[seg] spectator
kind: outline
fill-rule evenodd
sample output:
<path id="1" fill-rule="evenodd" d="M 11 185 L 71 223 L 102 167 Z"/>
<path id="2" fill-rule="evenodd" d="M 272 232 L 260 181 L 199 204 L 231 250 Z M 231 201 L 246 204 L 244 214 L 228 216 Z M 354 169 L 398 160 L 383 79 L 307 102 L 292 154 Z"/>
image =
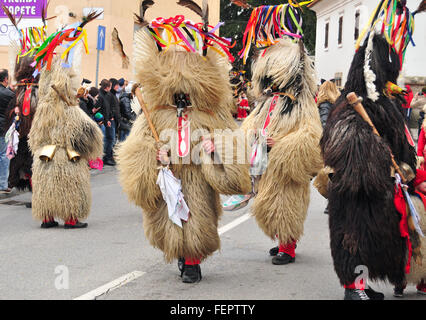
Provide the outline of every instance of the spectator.
<path id="1" fill-rule="evenodd" d="M 328 117 L 329 112 L 332 106 L 340 95 L 340 92 L 334 82 L 330 81 L 325 81 L 320 87 L 317 98 L 317 103 L 319 110 L 321 122 L 323 128 L 325 127 Z"/>
<path id="2" fill-rule="evenodd" d="M 119 101 L 120 95 L 119 91 L 120 87 L 118 80 L 111 78 L 110 80 L 111 84 L 111 88 L 110 93 L 112 95 L 111 99 L 112 99 L 111 105 L 113 114 L 115 119 L 115 123 L 116 127 L 115 128 L 117 133 L 120 122 L 120 116 L 121 118 L 120 111 L 120 105 Z"/>
<path id="3" fill-rule="evenodd" d="M 425 114 L 424 110 L 426 110 L 426 87 L 423 87 L 422 92 L 417 93 L 413 100 L 411 104 L 412 109 L 419 109 L 420 111 L 420 117 L 418 121 L 418 136 L 420 136 L 421 128 L 424 120 Z"/>
<path id="4" fill-rule="evenodd" d="M 77 97 L 79 100 L 79 105 L 82 110 L 90 117 L 92 117 L 92 107 L 94 107 L 90 105 L 91 101 L 89 101 L 88 95 L 88 91 L 86 88 L 82 87 L 80 87 L 77 92 Z"/>
<path id="5" fill-rule="evenodd" d="M 249 105 L 249 103 L 246 95 L 245 92 L 242 92 L 238 103 L 238 111 L 237 120 L 242 121 L 247 118 L 248 113 L 246 113 L 250 110 Z"/>
<path id="6" fill-rule="evenodd" d="M 131 87 L 127 86 L 125 90 L 120 97 L 120 109 L 121 117 L 119 129 L 119 141 L 121 142 L 125 140 L 129 134 L 133 123 L 136 119 L 136 115 L 133 111 L 131 105 L 134 98 L 131 92 Z"/>
<path id="7" fill-rule="evenodd" d="M 411 88 L 410 85 L 405 85 L 406 90 L 407 94 L 405 96 L 406 103 L 402 105 L 402 106 L 404 110 L 404 114 L 408 123 L 410 122 L 411 112 L 411 105 L 413 98 L 413 93 Z"/>
<path id="8" fill-rule="evenodd" d="M 10 101 L 15 98 L 15 93 L 8 88 L 9 81 L 9 77 L 8 70 L 2 69 L 0 72 L 0 193 L 9 193 L 12 191 L 8 185 L 9 167 L 10 161 L 6 155 L 7 148 L 7 144 L 5 140 L 5 135 L 8 128 L 5 128 L 6 124 L 6 120 L 7 116 L 6 113 Z"/>
<path id="9" fill-rule="evenodd" d="M 114 117 L 113 108 L 114 100 L 110 92 L 112 85 L 110 81 L 106 79 L 102 79 L 100 86 L 99 95 L 95 109 L 96 113 L 100 112 L 103 116 L 103 121 L 105 125 L 104 148 L 104 159 L 103 157 L 104 164 L 114 166 L 116 164 L 113 158 L 113 148 L 115 143 L 116 131 L 115 119 Z"/>

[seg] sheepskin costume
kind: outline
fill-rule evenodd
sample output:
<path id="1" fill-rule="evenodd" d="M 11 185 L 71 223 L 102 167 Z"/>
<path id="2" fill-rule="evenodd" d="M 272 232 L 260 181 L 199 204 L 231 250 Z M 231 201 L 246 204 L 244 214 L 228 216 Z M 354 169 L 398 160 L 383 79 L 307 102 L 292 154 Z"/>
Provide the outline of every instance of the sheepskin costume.
<path id="1" fill-rule="evenodd" d="M 372 280 L 387 280 L 398 287 L 404 283 L 406 274 L 410 271 L 411 247 L 407 219 L 409 214 L 404 196 L 392 165 L 392 156 L 399 167 L 409 167 L 411 172 L 416 172 L 416 154 L 412 140 L 409 136 L 401 104 L 401 97 L 389 91 L 388 87 L 396 83 L 402 66 L 406 49 L 410 42 L 414 29 L 413 16 L 424 9 L 425 0 L 417 11 L 411 14 L 403 1 L 381 2 L 372 15 L 371 22 L 362 33 L 357 43 L 357 49 L 349 71 L 346 84 L 341 96 L 331 110 L 321 143 L 325 164 L 334 170 L 328 188 L 329 210 L 330 244 L 335 270 L 345 290 L 345 299 L 365 299 L 364 288 L 354 282 L 359 275 L 358 266 L 368 267 L 368 277 Z M 362 104 L 380 136 L 375 135 L 370 125 L 348 104 L 347 95 L 352 92 L 363 99 Z M 396 25 L 383 22 L 383 17 L 389 17 Z M 391 32 L 390 39 L 397 39 L 390 41 L 387 32 Z M 413 189 L 412 181 L 408 185 Z M 359 45 L 364 38 L 363 46 Z"/>
<path id="2" fill-rule="evenodd" d="M 229 77 L 230 65 L 226 58 L 210 48 L 204 56 L 195 52 L 188 52 L 179 46 L 172 45 L 166 50 L 160 51 L 151 33 L 150 26 L 142 27 L 135 35 L 134 64 L 136 82 L 140 82 L 145 102 L 149 110 L 151 120 L 163 143 L 170 149 L 172 162 L 170 168 L 176 178 L 181 180 L 183 194 L 190 211 L 189 221 L 183 223 L 183 229 L 169 219 L 167 207 L 159 187 L 156 183 L 159 171 L 159 163 L 156 159 L 159 146 L 154 139 L 145 115 L 138 117 L 128 138 L 117 148 L 116 157 L 122 186 L 131 201 L 143 209 L 143 223 L 145 235 L 153 246 L 163 251 L 166 262 L 181 258 L 203 260 L 220 248 L 220 241 L 218 231 L 218 222 L 222 212 L 219 194 L 228 195 L 246 193 L 250 191 L 251 185 L 244 146 L 243 134 L 234 136 L 231 131 L 237 128 L 230 111 L 233 106 L 233 98 Z M 177 115 L 174 96 L 179 93 L 189 94 L 192 106 L 188 112 L 191 134 L 191 151 L 189 157 L 183 158 L 177 157 Z M 220 164 L 212 164 L 212 157 L 199 150 L 202 136 L 214 139 L 216 150 L 214 154 L 222 160 Z M 225 150 L 227 145 L 221 142 L 223 137 L 234 143 L 230 150 Z M 221 135 L 213 136 L 216 129 L 229 131 Z M 237 149 L 242 147 L 242 158 L 238 161 Z M 201 158 L 196 162 L 198 153 Z"/>
<path id="3" fill-rule="evenodd" d="M 252 94 L 256 98 L 257 106 L 242 125 L 249 135 L 249 140 L 254 141 L 254 135 L 259 133 L 265 123 L 272 100 L 279 95 L 278 101 L 267 129 L 269 137 L 273 138 L 276 142 L 268 155 L 268 165 L 266 171 L 261 177 L 257 185 L 257 194 L 254 200 L 252 211 L 261 229 L 272 239 L 278 238 L 281 244 L 286 244 L 300 239 L 303 234 L 305 220 L 310 199 L 310 181 L 323 166 L 319 143 L 322 133 L 322 129 L 318 112 L 314 99 L 316 87 L 315 73 L 312 61 L 305 51 L 304 46 L 301 40 L 296 41 L 286 37 L 268 49 L 259 52 L 252 69 L 253 76 L 252 81 L 253 85 Z M 277 92 L 270 94 L 264 94 L 265 90 L 274 86 L 278 87 Z M 294 102 L 289 96 L 295 97 Z"/>
<path id="4" fill-rule="evenodd" d="M 50 70 L 44 67 L 41 74 L 39 85 L 39 100 L 36 114 L 34 118 L 29 136 L 29 145 L 33 154 L 33 199 L 32 212 L 34 218 L 42 221 L 57 218 L 65 221 L 86 219 L 90 213 L 91 203 L 90 176 L 88 161 L 102 156 L 103 150 L 103 136 L 100 128 L 79 107 L 76 97 L 76 93 L 79 86 L 80 77 L 78 60 L 74 62 L 74 68 L 64 68 L 60 58 L 55 56 Z M 50 161 L 45 161 L 40 159 L 43 149 L 49 145 L 56 145 L 56 151 Z M 67 154 L 67 149 L 76 151 L 80 156 L 79 161 L 70 161 Z M 53 89 L 52 84 L 56 87 L 60 95 Z"/>
<path id="5" fill-rule="evenodd" d="M 328 191 L 331 248 L 335 269 L 342 285 L 351 285 L 357 276 L 354 269 L 361 265 L 367 266 L 370 280 L 389 280 L 392 284 L 403 283 L 405 267 L 407 260 L 407 240 L 401 236 L 400 229 L 401 214 L 396 210 L 394 203 L 395 184 L 391 172 L 391 151 L 397 164 L 406 163 L 416 172 L 416 158 L 415 149 L 409 144 L 405 132 L 405 124 L 400 101 L 396 99 L 392 99 L 385 95 L 385 86 L 388 81 L 396 83 L 400 68 L 400 59 L 382 35 L 372 35 L 371 41 L 372 47 L 369 66 L 376 76 L 375 85 L 378 98 L 371 95 L 371 91 L 368 87 L 364 68 L 367 48 L 369 41 L 362 46 L 355 55 L 348 76 L 348 80 L 341 96 L 331 110 L 321 143 L 325 164 L 334 169 Z M 369 126 L 352 107 L 348 106 L 346 97 L 351 91 L 363 98 L 362 104 L 376 127 L 381 137 L 377 137 Z"/>

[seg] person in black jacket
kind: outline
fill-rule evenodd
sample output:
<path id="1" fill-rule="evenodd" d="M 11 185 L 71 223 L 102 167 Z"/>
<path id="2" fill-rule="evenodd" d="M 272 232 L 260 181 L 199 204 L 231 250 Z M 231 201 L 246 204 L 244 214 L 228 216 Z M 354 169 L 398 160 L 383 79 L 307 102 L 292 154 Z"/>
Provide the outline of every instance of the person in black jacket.
<path id="1" fill-rule="evenodd" d="M 114 102 L 115 104 L 114 98 L 110 92 L 111 88 L 111 83 L 108 79 L 103 79 L 100 84 L 100 88 L 97 102 L 93 113 L 95 114 L 99 112 L 103 115 L 105 127 L 104 146 L 104 159 L 103 157 L 104 164 L 114 166 L 116 164 L 113 158 L 113 148 L 115 143 L 116 131 L 115 116 L 113 107 L 115 109 Z"/>
<path id="2" fill-rule="evenodd" d="M 329 111 L 337 99 L 341 95 L 337 87 L 333 81 L 325 81 L 321 86 L 318 93 L 317 104 L 319 109 L 320 117 L 323 128 L 325 127 L 328 117 Z"/>
<path id="3" fill-rule="evenodd" d="M 15 93 L 8 88 L 9 82 L 9 75 L 8 70 L 2 69 L 0 72 L 0 193 L 10 193 L 11 191 L 8 185 L 8 181 L 10 160 L 6 157 L 7 148 L 7 144 L 5 140 L 5 135 L 8 129 L 6 126 L 6 120 L 7 116 L 6 113 L 9 104 L 11 100 L 15 98 Z"/>
<path id="4" fill-rule="evenodd" d="M 131 87 L 127 86 L 120 97 L 120 109 L 121 117 L 119 129 L 119 141 L 121 142 L 125 140 L 129 134 L 132 126 L 132 124 L 135 120 L 137 116 L 131 107 L 131 102 L 134 97 L 131 92 Z"/>

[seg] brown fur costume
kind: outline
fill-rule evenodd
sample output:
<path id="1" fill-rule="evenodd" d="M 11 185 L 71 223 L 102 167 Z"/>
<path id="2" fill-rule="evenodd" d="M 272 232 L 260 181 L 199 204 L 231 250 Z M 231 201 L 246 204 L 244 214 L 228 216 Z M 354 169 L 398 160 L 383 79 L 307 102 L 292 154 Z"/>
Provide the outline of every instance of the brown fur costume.
<path id="1" fill-rule="evenodd" d="M 268 167 L 258 183 L 258 193 L 253 204 L 253 213 L 261 229 L 272 239 L 279 238 L 280 243 L 284 244 L 299 240 L 303 234 L 303 227 L 306 216 L 310 198 L 310 181 L 323 166 L 319 143 L 322 133 L 322 129 L 318 112 L 314 99 L 316 87 L 315 73 L 311 60 L 305 52 L 302 43 L 295 42 L 286 37 L 273 46 L 261 51 L 253 65 L 253 96 L 257 98 L 257 106 L 243 124 L 243 128 L 251 135 L 262 128 L 266 118 L 273 97 L 262 93 L 267 87 L 277 86 L 280 92 L 296 96 L 296 100 L 293 104 L 287 96 L 280 97 L 268 128 L 268 134 L 276 141 L 268 155 Z"/>
<path id="2" fill-rule="evenodd" d="M 222 209 L 219 194 L 226 195 L 248 193 L 251 187 L 247 164 L 237 164 L 235 152 L 223 152 L 219 139 L 215 138 L 216 151 L 225 164 L 208 164 L 210 157 L 201 152 L 202 164 L 198 165 L 194 163 L 182 164 L 182 159 L 173 162 L 170 167 L 176 178 L 181 179 L 184 198 L 191 212 L 188 222 L 183 224 L 183 229 L 174 224 L 169 218 L 166 204 L 156 183 L 159 165 L 156 159 L 158 149 L 145 117 L 141 115 L 136 121 L 128 138 L 117 150 L 117 160 L 121 183 L 130 200 L 143 209 L 143 223 L 146 236 L 153 246 L 163 251 L 167 262 L 183 257 L 204 259 L 220 248 L 220 241 L 217 228 Z M 206 57 L 193 53 L 185 52 L 174 46 L 164 52 L 159 52 L 155 43 L 145 27 L 135 34 L 134 64 L 137 81 L 141 83 L 145 101 L 149 109 L 153 123 L 160 136 L 170 130 L 175 131 L 177 126 L 176 109 L 169 106 L 174 104 L 174 94 L 182 92 L 190 94 L 192 106 L 189 116 L 191 123 L 191 134 L 202 128 L 206 134 L 213 134 L 214 129 L 237 129 L 230 112 L 232 105 L 232 92 L 229 79 L 229 63 L 213 50 L 208 50 Z M 196 149 L 200 136 L 191 144 L 191 152 Z M 175 144 L 171 138 L 171 154 L 176 154 Z M 167 133 L 164 142 L 168 142 Z"/>
<path id="3" fill-rule="evenodd" d="M 39 84 L 39 100 L 38 107 L 29 136 L 29 145 L 34 156 L 33 175 L 33 218 L 41 220 L 52 218 L 59 218 L 65 221 L 72 219 L 84 219 L 88 217 L 91 205 L 90 176 L 88 164 L 88 160 L 102 156 L 103 148 L 103 135 L 99 128 L 79 107 L 75 97 L 79 82 L 79 76 L 73 68 L 65 68 L 61 66 L 62 61 L 58 58 L 54 58 L 51 70 L 43 69 Z M 40 160 L 40 153 L 45 145 L 57 145 L 57 150 L 51 161 L 47 162 Z M 67 147 L 73 149 L 79 153 L 81 157 L 80 161 L 74 162 L 69 161 L 65 148 Z M 68 106 L 53 89 L 51 85 L 55 85 L 58 90 L 72 105 Z"/>

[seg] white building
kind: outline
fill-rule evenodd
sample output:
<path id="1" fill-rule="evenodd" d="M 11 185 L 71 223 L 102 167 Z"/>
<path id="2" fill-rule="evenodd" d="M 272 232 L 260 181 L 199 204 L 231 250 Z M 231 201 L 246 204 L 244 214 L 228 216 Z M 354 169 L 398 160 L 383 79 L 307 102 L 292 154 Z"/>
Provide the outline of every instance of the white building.
<path id="1" fill-rule="evenodd" d="M 379 3 L 379 0 L 317 0 L 308 6 L 317 13 L 316 55 L 315 62 L 319 78 L 328 80 L 335 78 L 337 83 L 342 86 L 345 84 L 347 75 L 355 52 L 355 44 L 359 34 L 367 24 L 372 13 Z M 416 16 L 414 36 L 415 48 L 411 45 L 408 47 L 404 64 L 399 83 L 413 85 L 413 89 L 418 89 L 426 84 L 426 61 L 425 57 L 426 47 L 426 13 L 421 13 Z M 422 0 L 407 0 L 407 5 L 411 12 L 416 10 Z"/>

